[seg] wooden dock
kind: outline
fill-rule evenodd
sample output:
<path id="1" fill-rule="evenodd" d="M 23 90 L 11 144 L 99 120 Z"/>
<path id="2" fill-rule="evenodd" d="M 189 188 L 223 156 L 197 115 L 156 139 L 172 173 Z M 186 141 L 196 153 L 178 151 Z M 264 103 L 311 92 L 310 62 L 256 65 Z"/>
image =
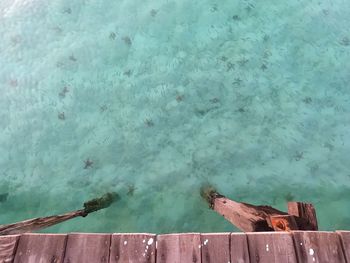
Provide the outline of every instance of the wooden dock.
<path id="1" fill-rule="evenodd" d="M 141 263 L 252 263 L 281 263 L 285 262 L 312 263 L 316 262 L 333 263 L 350 263 L 350 231 L 325 232 L 295 231 L 292 232 L 229 233 L 209 233 L 205 234 L 195 233 L 157 235 L 153 234 L 87 234 L 83 233 L 61 234 L 29 234 L 5 236 L 0 236 L 0 263 L 85 263 L 116 263 L 120 262 Z"/>

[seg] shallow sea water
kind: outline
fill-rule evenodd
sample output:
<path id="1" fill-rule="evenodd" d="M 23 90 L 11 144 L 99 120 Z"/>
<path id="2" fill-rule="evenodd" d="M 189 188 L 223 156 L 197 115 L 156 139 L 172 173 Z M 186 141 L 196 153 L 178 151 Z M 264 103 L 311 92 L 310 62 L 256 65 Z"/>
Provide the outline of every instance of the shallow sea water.
<path id="1" fill-rule="evenodd" d="M 234 227 L 208 208 L 198 195 L 201 184 L 211 183 L 224 195 L 239 201 L 271 205 L 284 210 L 289 199 L 315 203 L 321 230 L 350 229 L 350 213 L 348 206 L 350 199 L 350 86 L 350 2 L 345 0 L 303 1 L 252 0 L 222 1 L 197 0 L 155 1 L 124 0 L 112 1 L 84 0 L 1 0 L 0 8 L 0 224 L 79 209 L 85 201 L 111 191 L 117 191 L 123 198 L 108 209 L 58 225 L 47 230 L 51 232 L 83 231 L 98 232 L 127 232 L 235 231 Z M 87 158 L 93 162 L 91 167 L 84 168 Z"/>

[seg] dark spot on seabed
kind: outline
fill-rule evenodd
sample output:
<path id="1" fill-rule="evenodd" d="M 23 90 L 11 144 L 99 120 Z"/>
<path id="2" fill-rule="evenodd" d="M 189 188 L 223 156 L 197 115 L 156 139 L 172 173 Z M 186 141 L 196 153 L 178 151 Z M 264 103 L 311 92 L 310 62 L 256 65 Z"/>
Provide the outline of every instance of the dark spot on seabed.
<path id="1" fill-rule="evenodd" d="M 129 187 L 128 188 L 127 195 L 129 196 L 133 196 L 135 191 L 137 188 L 136 189 L 135 185 L 131 184 L 127 186 Z"/>
<path id="2" fill-rule="evenodd" d="M 260 69 L 264 71 L 268 68 L 266 64 L 262 64 L 260 68 L 262 68 Z"/>
<path id="3" fill-rule="evenodd" d="M 347 37 L 343 37 L 339 42 L 340 45 L 346 46 L 350 46 L 350 39 Z"/>
<path id="4" fill-rule="evenodd" d="M 9 193 L 4 193 L 0 194 L 0 203 L 7 201 L 7 200 Z"/>
<path id="5" fill-rule="evenodd" d="M 226 67 L 227 65 L 227 71 L 234 70 L 235 68 L 235 64 L 231 62 L 227 62 Z"/>
<path id="6" fill-rule="evenodd" d="M 225 56 L 221 56 L 220 59 L 221 61 L 226 62 L 228 58 Z"/>
<path id="7" fill-rule="evenodd" d="M 216 4 L 214 4 L 211 9 L 211 12 L 215 12 L 218 11 L 218 8 Z"/>
<path id="8" fill-rule="evenodd" d="M 263 37 L 263 41 L 265 41 L 265 42 L 269 40 L 270 39 L 269 35 L 265 34 Z"/>
<path id="9" fill-rule="evenodd" d="M 84 163 L 85 164 L 84 169 L 92 168 L 93 166 L 93 161 L 92 160 L 88 158 L 88 159 L 85 160 Z"/>
<path id="10" fill-rule="evenodd" d="M 239 60 L 238 63 L 240 66 L 244 66 L 250 61 L 248 60 L 249 59 L 243 58 Z"/>
<path id="11" fill-rule="evenodd" d="M 66 8 L 63 10 L 63 13 L 70 14 L 72 13 L 72 11 L 70 7 Z"/>
<path id="12" fill-rule="evenodd" d="M 304 103 L 309 104 L 312 102 L 312 98 L 310 97 L 305 97 L 303 100 Z"/>
<path id="13" fill-rule="evenodd" d="M 69 90 L 67 86 L 63 87 L 63 88 L 59 94 L 59 97 L 64 98 L 66 95 L 67 92 L 68 94 Z"/>
<path id="14" fill-rule="evenodd" d="M 116 39 L 116 34 L 113 32 L 111 32 L 109 36 L 109 39 L 114 40 Z"/>
<path id="15" fill-rule="evenodd" d="M 208 100 L 212 103 L 217 103 L 221 101 L 219 99 L 215 97 L 215 98 Z"/>
<path id="16" fill-rule="evenodd" d="M 240 85 L 242 81 L 240 78 L 235 78 L 233 83 L 231 84 L 236 85 Z"/>
<path id="17" fill-rule="evenodd" d="M 73 54 L 69 56 L 69 59 L 74 62 L 78 61 L 77 60 Z"/>
<path id="18" fill-rule="evenodd" d="M 63 120 L 65 120 L 65 114 L 66 113 L 62 112 L 58 114 L 58 119 Z"/>
<path id="19" fill-rule="evenodd" d="M 288 202 L 295 200 L 295 199 L 294 195 L 290 192 L 288 192 L 285 196 L 285 200 Z"/>
<path id="20" fill-rule="evenodd" d="M 108 108 L 108 106 L 104 104 L 105 105 L 100 106 L 100 112 L 105 112 Z"/>
<path id="21" fill-rule="evenodd" d="M 131 46 L 132 45 L 132 41 L 131 41 L 130 37 L 126 36 L 122 38 L 122 39 L 126 45 Z"/>
<path id="22" fill-rule="evenodd" d="M 153 8 L 150 12 L 150 14 L 153 18 L 154 17 L 157 15 L 158 11 L 154 9 Z"/>
<path id="23" fill-rule="evenodd" d="M 237 109 L 237 112 L 243 113 L 247 111 L 242 107 L 241 107 Z"/>
<path id="24" fill-rule="evenodd" d="M 154 121 L 153 123 L 152 119 L 147 119 L 149 118 L 145 119 L 145 121 L 144 122 L 147 127 L 151 127 L 154 126 Z"/>
<path id="25" fill-rule="evenodd" d="M 294 156 L 295 161 L 299 161 L 304 158 L 304 152 L 296 152 Z"/>
<path id="26" fill-rule="evenodd" d="M 233 15 L 232 18 L 234 21 L 239 21 L 240 19 L 241 18 L 237 15 Z"/>
<path id="27" fill-rule="evenodd" d="M 176 97 L 176 101 L 179 102 L 183 101 L 184 97 L 184 95 L 177 95 Z"/>
<path id="28" fill-rule="evenodd" d="M 132 70 L 128 69 L 130 70 L 125 71 L 123 74 L 129 77 L 132 75 Z"/>

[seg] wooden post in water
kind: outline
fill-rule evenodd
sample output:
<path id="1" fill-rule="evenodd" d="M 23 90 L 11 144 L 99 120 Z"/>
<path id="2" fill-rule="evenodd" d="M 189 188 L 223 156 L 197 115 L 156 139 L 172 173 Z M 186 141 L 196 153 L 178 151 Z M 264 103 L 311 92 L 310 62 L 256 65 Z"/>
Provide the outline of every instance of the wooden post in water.
<path id="1" fill-rule="evenodd" d="M 84 217 L 91 213 L 107 207 L 119 199 L 118 193 L 108 193 L 100 197 L 89 201 L 84 203 L 84 209 L 78 210 L 64 214 L 51 216 L 47 217 L 37 218 L 27 220 L 11 224 L 5 225 L 0 225 L 0 235 L 7 235 L 20 234 L 28 232 L 31 232 L 49 227 L 56 224 L 63 222 L 76 217 L 80 216 Z"/>
<path id="2" fill-rule="evenodd" d="M 288 202 L 288 213 L 276 209 L 270 206 L 257 206 L 231 200 L 217 192 L 213 187 L 208 186 L 206 187 L 202 187 L 201 191 L 201 195 L 207 202 L 210 208 L 223 216 L 227 220 L 244 232 L 278 231 L 307 230 L 318 230 L 316 215 L 315 209 L 312 204 L 309 204 L 297 202 Z"/>

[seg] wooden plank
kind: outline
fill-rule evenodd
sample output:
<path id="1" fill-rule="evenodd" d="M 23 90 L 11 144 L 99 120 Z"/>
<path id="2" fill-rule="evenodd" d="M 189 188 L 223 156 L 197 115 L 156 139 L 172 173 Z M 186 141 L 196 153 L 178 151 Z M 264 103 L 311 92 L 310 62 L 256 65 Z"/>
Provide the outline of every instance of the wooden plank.
<path id="1" fill-rule="evenodd" d="M 18 243 L 19 237 L 18 235 L 10 235 L 8 236 L 0 236 L 0 262 L 3 263 L 13 262 L 13 261 L 15 254 L 16 248 Z"/>
<path id="2" fill-rule="evenodd" d="M 248 263 L 250 262 L 249 257 L 248 243 L 247 239 L 247 235 L 243 233 L 231 233 L 230 248 L 231 260 L 230 262 Z"/>
<path id="3" fill-rule="evenodd" d="M 286 232 L 276 232 L 272 233 L 266 232 L 264 233 L 251 233 L 247 234 L 248 240 L 250 260 L 251 263 L 271 263 L 275 262 L 278 263 L 282 262 L 295 263 L 297 262 L 296 256 L 294 248 L 293 239 L 291 234 Z"/>
<path id="4" fill-rule="evenodd" d="M 49 262 L 62 263 L 64 255 L 66 240 L 67 235 L 63 234 L 24 234 L 20 236 L 14 262 L 15 263 L 24 263 L 22 262 L 31 263 L 44 263 Z"/>
<path id="5" fill-rule="evenodd" d="M 340 237 L 341 238 L 342 246 L 346 259 L 348 263 L 350 262 L 350 231 L 337 231 L 337 233 Z"/>
<path id="6" fill-rule="evenodd" d="M 300 219 L 299 221 L 298 219 L 298 224 L 299 230 L 311 230 L 316 231 L 318 230 L 318 226 L 315 208 L 312 204 L 308 203 L 296 202 L 288 202 L 288 214 L 293 215 Z"/>
<path id="7" fill-rule="evenodd" d="M 65 254 L 64 263 L 85 263 L 89 262 L 100 263 L 107 263 L 109 260 L 109 251 L 111 238 L 111 234 L 69 234 L 67 240 L 66 250 Z"/>
<path id="8" fill-rule="evenodd" d="M 206 234 L 201 234 L 201 246 L 202 254 L 201 252 L 202 258 L 202 263 L 226 263 L 230 261 L 230 233 L 210 233 Z"/>
<path id="9" fill-rule="evenodd" d="M 191 262 L 196 263 L 201 263 L 201 255 L 200 234 L 194 233 L 188 233 L 184 234 L 177 234 L 157 235 L 157 252 L 156 263 L 189 263 Z"/>
<path id="10" fill-rule="evenodd" d="M 156 235 L 152 234 L 113 234 L 111 240 L 110 259 L 109 263 L 120 263 L 125 262 L 140 263 L 154 263 L 156 254 Z"/>
<path id="11" fill-rule="evenodd" d="M 332 232 L 324 232 L 302 231 L 293 231 L 293 236 L 297 257 L 299 262 L 312 263 L 316 262 L 323 263 L 345 263 L 346 261 L 342 249 L 340 238 L 336 233 Z"/>

